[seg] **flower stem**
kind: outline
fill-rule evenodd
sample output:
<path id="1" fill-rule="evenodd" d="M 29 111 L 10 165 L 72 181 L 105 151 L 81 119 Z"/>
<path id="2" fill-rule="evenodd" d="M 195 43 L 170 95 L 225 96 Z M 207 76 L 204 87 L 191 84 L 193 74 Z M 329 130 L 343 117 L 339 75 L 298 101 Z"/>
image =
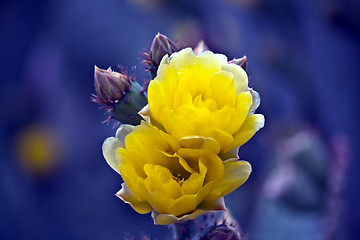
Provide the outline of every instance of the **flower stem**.
<path id="1" fill-rule="evenodd" d="M 183 223 L 176 223 L 172 225 L 171 224 L 172 232 L 172 239 L 175 240 L 190 240 L 207 239 L 206 237 L 209 231 L 210 230 L 217 226 L 219 219 L 223 219 L 223 212 L 217 212 L 215 213 L 211 213 L 200 216 L 193 220 L 189 220 Z"/>
<path id="2" fill-rule="evenodd" d="M 171 226 L 172 230 L 172 239 L 175 240 L 190 240 L 198 231 L 198 227 L 196 222 L 194 221 L 196 220 L 190 220 L 183 223 L 176 223 Z"/>

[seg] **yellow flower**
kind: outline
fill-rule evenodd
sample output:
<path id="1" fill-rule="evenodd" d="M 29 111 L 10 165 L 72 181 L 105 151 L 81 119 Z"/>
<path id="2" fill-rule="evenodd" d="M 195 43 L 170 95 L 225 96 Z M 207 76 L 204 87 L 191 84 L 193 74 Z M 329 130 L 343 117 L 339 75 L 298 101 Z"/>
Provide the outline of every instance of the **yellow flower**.
<path id="1" fill-rule="evenodd" d="M 260 101 L 257 93 L 249 88 L 245 71 L 235 64 L 228 64 L 225 56 L 207 51 L 198 56 L 193 53 L 191 49 L 185 49 L 168 57 L 164 57 L 160 65 L 157 77 L 150 83 L 148 91 L 148 105 L 140 113 L 146 121 L 137 126 L 121 125 L 114 137 L 106 139 L 103 145 L 103 151 L 105 159 L 114 170 L 121 174 L 124 181 L 122 188 L 117 194 L 121 199 L 128 203 L 139 213 L 147 213 L 151 211 L 156 224 L 166 224 L 193 219 L 202 214 L 213 211 L 225 210 L 223 197 L 236 189 L 246 181 L 251 171 L 251 165 L 245 161 L 239 161 L 237 154 L 238 147 L 250 139 L 264 124 L 264 116 L 254 113 Z"/>
<path id="2" fill-rule="evenodd" d="M 258 130 L 264 126 L 264 115 L 254 113 L 260 102 L 259 95 L 253 90 L 248 88 L 248 80 L 246 72 L 236 64 L 228 64 L 226 56 L 221 54 L 217 54 L 207 51 L 197 56 L 188 48 L 173 54 L 169 57 L 164 57 L 159 68 L 157 77 L 150 84 L 148 90 L 148 108 L 141 111 L 147 121 L 167 132 L 178 140 L 190 136 L 200 136 L 215 139 L 220 145 L 220 152 L 226 153 L 242 145 L 250 139 Z"/>

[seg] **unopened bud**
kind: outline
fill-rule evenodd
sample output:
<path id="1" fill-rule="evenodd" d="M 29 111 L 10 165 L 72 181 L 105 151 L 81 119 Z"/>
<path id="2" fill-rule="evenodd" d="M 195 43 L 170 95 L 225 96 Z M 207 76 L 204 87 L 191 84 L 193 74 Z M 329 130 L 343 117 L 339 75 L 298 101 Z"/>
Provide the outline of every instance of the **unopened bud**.
<path id="1" fill-rule="evenodd" d="M 247 72 L 248 68 L 248 65 L 246 56 L 243 57 L 238 59 L 235 59 L 229 62 L 230 63 L 232 63 L 240 66 L 241 67 Z"/>
<path id="2" fill-rule="evenodd" d="M 134 80 L 131 84 L 129 91 L 127 91 L 121 100 L 115 102 L 112 106 L 111 114 L 112 118 L 124 124 L 139 125 L 142 119 L 142 117 L 137 113 L 148 103 L 146 94 L 141 86 Z"/>
<path id="3" fill-rule="evenodd" d="M 158 67 L 159 66 L 162 59 L 166 54 L 171 55 L 171 54 L 180 50 L 178 46 L 166 36 L 159 33 L 155 36 L 155 37 L 153 41 L 149 52 L 144 54 L 144 56 L 145 60 L 143 61 L 145 64 L 147 69 L 151 74 L 153 79 L 154 78 L 155 78 Z"/>
<path id="4" fill-rule="evenodd" d="M 131 83 L 130 79 L 127 75 L 112 71 L 110 67 L 107 70 L 101 69 L 95 66 L 95 72 L 94 76 L 95 84 L 96 95 L 94 95 L 94 101 L 101 104 L 106 105 L 112 104 L 116 101 L 121 99 L 129 89 Z"/>
<path id="5" fill-rule="evenodd" d="M 179 50 L 175 43 L 174 43 L 167 37 L 166 36 L 159 33 L 158 33 L 154 39 L 150 50 L 151 57 L 154 62 L 159 65 L 162 59 L 166 54 L 170 55 L 174 52 L 176 52 Z"/>
<path id="6" fill-rule="evenodd" d="M 233 227 L 226 224 L 221 224 L 216 226 L 215 226 L 211 229 L 210 230 L 207 235 L 207 240 L 241 240 L 241 237 L 237 229 Z"/>
<path id="7" fill-rule="evenodd" d="M 197 45 L 193 51 L 196 55 L 198 55 L 208 50 L 209 50 L 209 49 L 205 43 L 203 42 L 205 41 L 200 41 Z"/>
<path id="8" fill-rule="evenodd" d="M 109 111 L 111 115 L 108 120 L 114 119 L 124 124 L 139 125 L 142 119 L 138 113 L 147 103 L 147 97 L 142 88 L 128 73 L 124 71 L 120 73 L 112 71 L 110 67 L 108 70 L 99 69 L 95 65 L 95 86 L 96 94 L 93 95 L 93 101 L 103 105 Z"/>

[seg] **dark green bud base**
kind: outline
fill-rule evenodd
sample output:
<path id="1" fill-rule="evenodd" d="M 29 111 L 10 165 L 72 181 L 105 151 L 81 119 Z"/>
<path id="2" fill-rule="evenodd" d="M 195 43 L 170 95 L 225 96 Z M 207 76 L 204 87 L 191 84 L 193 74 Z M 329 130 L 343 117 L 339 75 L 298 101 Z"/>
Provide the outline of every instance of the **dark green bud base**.
<path id="1" fill-rule="evenodd" d="M 129 89 L 121 99 L 115 102 L 112 106 L 113 109 L 110 111 L 112 118 L 124 124 L 139 125 L 142 119 L 138 113 L 147 103 L 147 97 L 146 93 L 142 91 L 143 89 L 136 81 L 132 81 Z"/>

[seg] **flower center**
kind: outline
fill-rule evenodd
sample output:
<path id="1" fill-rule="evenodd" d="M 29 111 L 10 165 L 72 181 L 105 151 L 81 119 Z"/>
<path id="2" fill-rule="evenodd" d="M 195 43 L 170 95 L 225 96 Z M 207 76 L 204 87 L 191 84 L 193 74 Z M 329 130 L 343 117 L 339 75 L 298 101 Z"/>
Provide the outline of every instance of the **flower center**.
<path id="1" fill-rule="evenodd" d="M 179 173 L 176 177 L 174 175 L 173 178 L 180 186 L 182 186 L 185 180 L 184 177 L 183 179 Z"/>

